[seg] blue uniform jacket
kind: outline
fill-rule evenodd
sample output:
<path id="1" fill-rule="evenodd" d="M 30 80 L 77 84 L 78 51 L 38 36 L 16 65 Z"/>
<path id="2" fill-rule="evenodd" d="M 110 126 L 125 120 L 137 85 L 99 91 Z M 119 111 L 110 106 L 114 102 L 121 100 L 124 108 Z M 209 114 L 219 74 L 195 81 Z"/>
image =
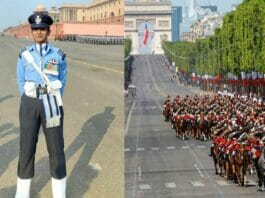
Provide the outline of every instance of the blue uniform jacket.
<path id="1" fill-rule="evenodd" d="M 34 82 L 37 84 L 45 85 L 39 73 L 35 70 L 33 66 L 28 64 L 24 57 L 21 55 L 23 51 L 28 50 L 32 55 L 36 64 L 40 67 L 41 67 L 42 71 L 45 69 L 57 70 L 58 71 L 58 75 L 48 74 L 46 74 L 50 81 L 53 81 L 58 79 L 60 80 L 62 84 L 61 93 L 63 95 L 66 82 L 67 70 L 67 64 L 65 58 L 65 54 L 59 49 L 54 47 L 50 44 L 48 42 L 47 47 L 47 51 L 45 55 L 41 57 L 40 53 L 39 52 L 36 48 L 35 44 L 22 49 L 17 62 L 17 81 L 19 89 L 20 94 L 21 96 L 24 92 L 24 85 L 26 81 L 29 81 Z"/>

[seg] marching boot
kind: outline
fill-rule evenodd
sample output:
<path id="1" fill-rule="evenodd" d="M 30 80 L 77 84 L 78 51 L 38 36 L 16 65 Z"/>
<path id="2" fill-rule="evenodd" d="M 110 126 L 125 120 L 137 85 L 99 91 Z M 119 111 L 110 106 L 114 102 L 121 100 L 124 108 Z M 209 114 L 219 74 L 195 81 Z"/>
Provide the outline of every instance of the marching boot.
<path id="1" fill-rule="evenodd" d="M 66 196 L 66 177 L 62 178 L 64 179 L 58 179 L 52 178 L 52 190 L 53 198 L 65 198 Z"/>
<path id="2" fill-rule="evenodd" d="M 31 179 L 22 179 L 18 177 L 17 180 L 17 187 L 16 191 L 15 198 L 30 198 L 30 189 Z"/>

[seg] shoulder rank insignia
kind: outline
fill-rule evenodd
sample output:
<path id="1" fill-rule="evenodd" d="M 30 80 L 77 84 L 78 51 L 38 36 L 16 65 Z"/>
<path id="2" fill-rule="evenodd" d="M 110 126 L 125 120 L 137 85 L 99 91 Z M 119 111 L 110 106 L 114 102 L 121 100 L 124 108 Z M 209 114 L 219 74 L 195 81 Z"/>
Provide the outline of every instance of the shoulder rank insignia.
<path id="1" fill-rule="evenodd" d="M 66 56 L 66 54 L 60 49 L 59 48 L 58 53 L 62 58 L 62 60 L 64 60 Z"/>
<path id="2" fill-rule="evenodd" d="M 21 54 L 28 49 L 25 47 L 21 49 L 19 53 L 19 58 L 21 58 Z"/>

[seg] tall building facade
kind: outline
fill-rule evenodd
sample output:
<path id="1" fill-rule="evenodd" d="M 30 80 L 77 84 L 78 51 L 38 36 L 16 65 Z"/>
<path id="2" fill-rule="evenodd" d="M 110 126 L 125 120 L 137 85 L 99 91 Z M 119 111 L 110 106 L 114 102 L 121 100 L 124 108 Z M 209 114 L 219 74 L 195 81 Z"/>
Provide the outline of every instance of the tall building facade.
<path id="1" fill-rule="evenodd" d="M 224 15 L 220 13 L 214 12 L 211 13 L 207 15 L 203 18 L 198 20 L 194 23 L 192 25 L 189 30 L 189 32 L 184 32 L 182 35 L 181 40 L 186 41 L 195 41 L 196 39 L 200 39 L 208 37 L 214 34 L 214 30 L 217 28 L 221 28 Z"/>
<path id="2" fill-rule="evenodd" d="M 180 39 L 180 24 L 182 21 L 182 7 L 174 6 L 172 8 L 172 41 L 179 41 Z"/>
<path id="3" fill-rule="evenodd" d="M 51 31 L 50 38 L 55 39 L 64 39 L 71 35 L 80 35 L 115 36 L 124 37 L 124 32 L 123 5 L 123 1 L 119 1 L 105 0 L 102 5 L 98 0 L 92 5 L 82 5 L 78 4 L 66 5 L 64 4 L 60 9 L 56 9 L 56 7 L 52 7 L 48 12 L 45 7 L 41 5 L 37 6 L 34 12 L 41 12 L 48 13 L 52 17 L 54 22 L 52 26 L 50 27 Z M 32 38 L 30 26 L 27 21 L 24 23 L 19 25 L 5 30 L 5 34 L 12 35 L 16 37 L 23 38 Z M 109 8 L 108 12 L 110 12 L 113 17 L 107 17 L 103 20 L 99 21 L 95 16 L 95 20 L 89 21 L 90 16 L 89 9 L 95 9 L 94 15 L 96 11 L 100 13 L 100 6 L 104 5 L 103 9 L 107 4 Z M 118 2 L 118 4 L 115 3 L 115 10 L 113 2 Z M 115 16 L 116 13 L 121 15 Z M 118 11 L 120 7 L 122 11 Z"/>
<path id="4" fill-rule="evenodd" d="M 124 0 L 95 0 L 90 4 L 63 4 L 59 9 L 60 13 L 60 17 L 59 21 L 63 23 L 115 23 L 120 24 L 124 23 Z"/>

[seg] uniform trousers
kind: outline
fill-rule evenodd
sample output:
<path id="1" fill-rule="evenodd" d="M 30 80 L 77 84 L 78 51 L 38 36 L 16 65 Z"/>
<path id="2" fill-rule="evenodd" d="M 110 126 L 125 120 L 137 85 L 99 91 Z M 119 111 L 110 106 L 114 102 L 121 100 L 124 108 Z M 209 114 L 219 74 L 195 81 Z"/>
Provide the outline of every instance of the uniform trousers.
<path id="1" fill-rule="evenodd" d="M 66 175 L 66 166 L 64 150 L 63 125 L 63 109 L 64 108 L 60 107 L 61 115 L 61 125 L 57 127 L 47 128 L 45 127 L 46 123 L 44 106 L 42 100 L 43 99 L 29 97 L 24 94 L 22 94 L 19 112 L 20 130 L 20 146 L 18 168 L 18 176 L 23 179 L 28 179 L 34 177 L 34 164 L 36 148 L 40 126 L 42 126 L 45 137 L 49 157 L 50 173 L 53 178 L 60 179 L 64 178 Z"/>

